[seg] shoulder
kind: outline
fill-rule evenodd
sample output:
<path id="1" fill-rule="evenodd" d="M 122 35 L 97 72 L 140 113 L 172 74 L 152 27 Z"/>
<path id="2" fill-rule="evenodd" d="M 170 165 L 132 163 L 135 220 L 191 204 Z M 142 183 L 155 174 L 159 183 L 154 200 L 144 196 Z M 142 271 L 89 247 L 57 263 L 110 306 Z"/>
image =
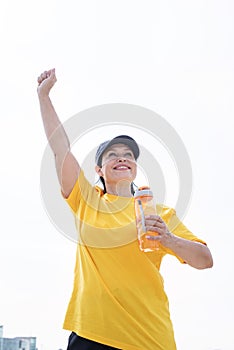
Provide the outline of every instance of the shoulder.
<path id="1" fill-rule="evenodd" d="M 163 218 L 165 219 L 166 218 L 170 219 L 171 217 L 172 216 L 176 214 L 176 212 L 174 208 L 167 206 L 163 204 L 157 204 L 156 206 L 157 214 Z"/>

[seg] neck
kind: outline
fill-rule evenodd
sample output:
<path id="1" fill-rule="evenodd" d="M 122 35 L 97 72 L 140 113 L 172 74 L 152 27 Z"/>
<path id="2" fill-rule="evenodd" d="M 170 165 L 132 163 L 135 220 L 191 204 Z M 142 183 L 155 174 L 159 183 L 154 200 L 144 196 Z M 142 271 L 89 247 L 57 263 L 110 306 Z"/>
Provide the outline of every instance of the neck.
<path id="1" fill-rule="evenodd" d="M 115 184 L 110 184 L 106 183 L 106 192 L 110 194 L 116 195 L 117 196 L 128 197 L 132 197 L 133 195 L 131 191 L 131 183 L 128 182 L 130 181 L 121 181 L 121 183 Z"/>

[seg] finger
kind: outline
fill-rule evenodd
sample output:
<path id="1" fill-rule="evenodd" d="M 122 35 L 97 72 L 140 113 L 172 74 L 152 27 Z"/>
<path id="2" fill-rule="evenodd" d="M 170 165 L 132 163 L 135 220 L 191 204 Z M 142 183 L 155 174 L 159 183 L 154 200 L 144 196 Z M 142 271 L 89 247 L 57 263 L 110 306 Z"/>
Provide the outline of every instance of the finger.
<path id="1" fill-rule="evenodd" d="M 50 70 L 49 73 L 49 77 L 52 82 L 56 82 L 57 80 L 55 73 L 55 68 L 54 68 Z"/>
<path id="2" fill-rule="evenodd" d="M 161 228 L 157 227 L 156 230 L 157 233 L 159 233 L 157 234 L 161 236 L 164 235 L 165 232 L 165 228 Z"/>
<path id="3" fill-rule="evenodd" d="M 56 83 L 57 79 L 55 71 L 55 68 L 52 69 L 52 74 L 53 78 L 55 81 Z"/>
<path id="4" fill-rule="evenodd" d="M 46 77 L 47 78 L 51 77 L 51 70 L 47 70 L 49 71 L 45 71 L 44 74 Z"/>
<path id="5" fill-rule="evenodd" d="M 154 214 L 149 214 L 151 215 L 145 215 L 145 219 L 153 220 L 157 220 L 158 218 L 158 216 Z"/>
<path id="6" fill-rule="evenodd" d="M 46 78 L 45 73 L 42 73 L 38 78 L 37 80 L 39 84 Z"/>
<path id="7" fill-rule="evenodd" d="M 161 235 L 163 235 L 167 230 L 165 226 L 150 226 L 146 225 L 146 231 L 156 232 Z"/>
<path id="8" fill-rule="evenodd" d="M 153 226 L 151 226 L 147 225 L 146 227 L 146 231 L 149 232 L 149 231 L 153 232 L 157 232 L 161 229 L 160 228 Z"/>
<path id="9" fill-rule="evenodd" d="M 42 77 L 44 76 L 40 75 L 42 76 L 39 76 L 37 80 L 39 84 L 40 85 L 43 81 L 44 80 L 46 79 Z"/>
<path id="10" fill-rule="evenodd" d="M 149 215 L 145 215 L 145 218 L 156 220 L 163 221 L 161 217 L 159 215 L 151 214 Z"/>
<path id="11" fill-rule="evenodd" d="M 160 240 L 161 238 L 162 237 L 158 236 L 153 235 L 155 236 L 150 235 L 146 235 L 145 238 L 149 240 Z"/>
<path id="12" fill-rule="evenodd" d="M 52 76 L 56 75 L 55 74 L 55 68 L 53 68 L 47 71 L 47 75 Z"/>
<path id="13" fill-rule="evenodd" d="M 41 77 L 43 80 L 47 78 L 48 71 L 44 71 L 41 75 Z"/>
<path id="14" fill-rule="evenodd" d="M 161 228 L 166 227 L 165 223 L 163 222 L 156 221 L 150 220 L 145 220 L 146 227 L 147 226 L 157 227 Z"/>
<path id="15" fill-rule="evenodd" d="M 166 227 L 166 225 L 165 224 L 160 222 L 156 222 L 155 227 L 162 229 L 165 229 Z"/>

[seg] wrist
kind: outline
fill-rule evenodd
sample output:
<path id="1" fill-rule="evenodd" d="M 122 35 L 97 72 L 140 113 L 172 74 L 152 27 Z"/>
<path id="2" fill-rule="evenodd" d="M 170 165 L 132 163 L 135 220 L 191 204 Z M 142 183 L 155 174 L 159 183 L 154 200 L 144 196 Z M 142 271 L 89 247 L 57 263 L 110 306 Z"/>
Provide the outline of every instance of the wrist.
<path id="1" fill-rule="evenodd" d="M 172 248 L 172 247 L 175 243 L 176 238 L 173 233 L 172 233 L 169 231 L 167 231 L 162 240 L 161 239 L 161 243 L 164 244 L 162 245 L 168 248 Z"/>
<path id="2" fill-rule="evenodd" d="M 49 97 L 49 93 L 47 92 L 43 92 L 39 90 L 37 91 L 39 100 L 43 101 L 44 100 L 49 100 L 50 98 Z"/>

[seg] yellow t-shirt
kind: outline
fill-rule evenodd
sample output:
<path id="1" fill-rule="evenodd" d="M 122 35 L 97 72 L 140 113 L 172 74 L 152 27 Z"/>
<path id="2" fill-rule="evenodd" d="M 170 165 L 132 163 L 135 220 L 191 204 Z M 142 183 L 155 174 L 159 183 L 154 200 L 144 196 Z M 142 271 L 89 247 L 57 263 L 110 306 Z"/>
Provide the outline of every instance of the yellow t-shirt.
<path id="1" fill-rule="evenodd" d="M 144 253 L 138 247 L 133 198 L 121 197 L 109 194 L 104 194 L 100 188 L 91 186 L 81 171 L 78 179 L 70 195 L 66 200 L 73 211 L 78 234 L 77 255 L 75 269 L 73 292 L 68 307 L 64 323 L 64 328 L 75 332 L 82 337 L 124 350 L 176 350 L 172 323 L 170 319 L 168 300 L 164 290 L 163 280 L 159 272 L 161 261 L 166 252 L 174 255 L 173 252 L 160 246 L 159 251 Z M 173 209 L 159 205 L 156 210 L 176 236 L 204 243 L 190 232 L 178 219 Z M 182 263 L 184 261 L 177 256 Z"/>

